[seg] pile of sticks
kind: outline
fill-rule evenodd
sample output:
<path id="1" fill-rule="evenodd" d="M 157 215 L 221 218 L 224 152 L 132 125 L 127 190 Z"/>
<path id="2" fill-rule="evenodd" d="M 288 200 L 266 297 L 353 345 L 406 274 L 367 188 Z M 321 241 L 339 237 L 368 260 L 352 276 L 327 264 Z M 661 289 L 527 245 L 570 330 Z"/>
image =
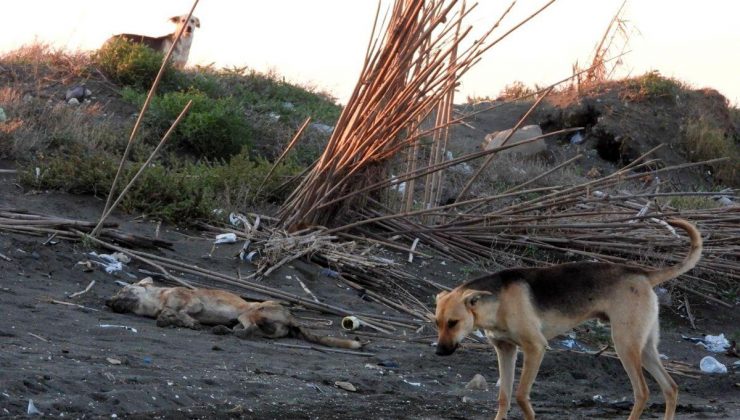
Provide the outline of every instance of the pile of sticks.
<path id="1" fill-rule="evenodd" d="M 466 8 L 464 2 L 457 8 L 458 0 L 397 0 L 387 25 L 382 29 L 374 30 L 360 77 L 355 89 L 341 115 L 322 155 L 282 207 L 279 214 L 280 221 L 289 232 L 312 226 L 330 226 L 346 207 L 357 204 L 350 201 L 336 199 L 388 176 L 386 163 L 399 152 L 412 146 L 423 138 L 452 124 L 451 119 L 440 119 L 430 130 L 418 130 L 419 125 L 436 109 L 450 110 L 450 95 L 463 75 L 478 61 L 483 53 L 520 26 L 550 5 L 552 1 L 497 39 L 489 42 L 489 38 L 501 19 L 486 33 L 464 48 L 460 48 L 472 28 L 463 24 L 463 20 L 474 7 Z M 434 156 L 442 156 L 440 147 Z"/>

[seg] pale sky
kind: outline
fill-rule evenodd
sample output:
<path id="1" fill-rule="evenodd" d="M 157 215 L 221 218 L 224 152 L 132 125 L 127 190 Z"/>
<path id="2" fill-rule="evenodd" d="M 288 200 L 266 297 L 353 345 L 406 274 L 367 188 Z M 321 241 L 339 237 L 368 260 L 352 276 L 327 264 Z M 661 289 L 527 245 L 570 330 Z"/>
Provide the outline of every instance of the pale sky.
<path id="1" fill-rule="evenodd" d="M 215 64 L 219 66 L 248 66 L 259 71 L 274 70 L 293 83 L 318 87 L 345 102 L 353 88 L 360 70 L 377 6 L 377 0 L 201 0 L 195 12 L 202 24 L 196 32 L 188 64 Z M 697 88 L 710 87 L 717 89 L 736 105 L 740 100 L 740 1 L 732 0 L 629 0 L 624 16 L 640 33 L 632 35 L 630 43 L 632 53 L 625 57 L 622 74 L 639 75 L 654 68 L 665 75 L 678 78 Z M 585 64 L 622 0 L 558 0 L 551 7 L 487 53 L 480 64 L 464 77 L 456 102 L 464 101 L 466 96 L 496 96 L 506 84 L 516 80 L 545 85 L 568 76 L 575 61 Z M 124 1 L 82 0 L 0 0 L 4 24 L 0 53 L 37 40 L 70 49 L 95 49 L 111 35 L 123 32 L 162 36 L 173 29 L 167 18 L 187 13 L 192 5 L 191 0 L 128 0 Z M 468 22 L 479 33 L 487 29 L 508 5 L 509 1 L 481 0 Z M 501 33 L 543 4 L 546 0 L 520 0 L 502 25 Z M 383 11 L 391 3 L 383 0 Z"/>

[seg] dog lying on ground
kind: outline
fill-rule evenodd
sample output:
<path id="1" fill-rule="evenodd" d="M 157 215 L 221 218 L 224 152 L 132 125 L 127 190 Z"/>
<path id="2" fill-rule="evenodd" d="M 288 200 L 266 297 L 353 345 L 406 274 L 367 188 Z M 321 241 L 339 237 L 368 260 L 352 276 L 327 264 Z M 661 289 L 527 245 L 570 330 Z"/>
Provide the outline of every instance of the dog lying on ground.
<path id="1" fill-rule="evenodd" d="M 117 39 L 124 39 L 130 42 L 143 44 L 155 50 L 164 54 L 168 52 L 181 28 L 185 27 L 179 41 L 174 49 L 171 57 L 173 65 L 177 68 L 183 68 L 188 60 L 189 51 L 193 41 L 195 28 L 200 28 L 200 22 L 198 18 L 193 16 L 188 20 L 186 15 L 176 16 L 169 19 L 172 23 L 176 24 L 176 28 L 173 33 L 159 37 L 152 37 L 136 34 L 122 34 L 114 35 L 106 41 L 106 44 Z"/>
<path id="2" fill-rule="evenodd" d="M 524 354 L 523 367 L 515 398 L 527 419 L 534 419 L 534 413 L 529 397 L 549 339 L 571 329 L 586 320 L 596 318 L 610 322 L 614 346 L 633 387 L 635 401 L 629 419 L 634 420 L 639 418 L 646 404 L 649 392 L 642 370 L 646 369 L 659 384 L 665 399 L 665 419 L 674 419 L 678 395 L 677 386 L 662 365 L 657 348 L 659 339 L 658 304 L 653 287 L 693 269 L 701 257 L 702 241 L 699 230 L 687 221 L 673 218 L 667 222 L 686 231 L 691 241 L 691 249 L 684 261 L 676 266 L 659 269 L 652 269 L 620 264 L 585 262 L 556 265 L 548 268 L 522 268 L 505 270 L 469 281 L 448 292 L 437 295 L 436 318 L 438 337 L 436 355 L 451 355 L 466 336 L 478 328 L 484 329 L 497 354 L 500 379 L 497 420 L 505 418 L 510 407 L 518 345 Z"/>
<path id="3" fill-rule="evenodd" d="M 202 325 L 233 327 L 233 332 L 241 338 L 256 336 L 271 338 L 293 337 L 327 346 L 351 349 L 362 348 L 360 341 L 317 335 L 300 326 L 289 310 L 278 302 L 271 301 L 257 302 L 248 302 L 236 295 L 227 291 L 212 289 L 191 289 L 183 287 L 155 287 L 151 278 L 147 277 L 137 283 L 125 286 L 105 302 L 113 311 L 121 313 L 131 312 L 135 314 L 155 318 L 159 327 L 174 326 L 200 330 Z"/>

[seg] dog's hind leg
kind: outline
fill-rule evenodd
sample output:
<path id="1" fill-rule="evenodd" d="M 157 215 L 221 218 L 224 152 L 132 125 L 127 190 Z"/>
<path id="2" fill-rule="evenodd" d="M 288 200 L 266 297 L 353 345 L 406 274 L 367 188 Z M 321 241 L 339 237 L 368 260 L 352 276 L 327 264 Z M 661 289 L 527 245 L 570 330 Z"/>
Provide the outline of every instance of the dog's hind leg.
<path id="1" fill-rule="evenodd" d="M 655 379 L 658 383 L 664 396 L 666 405 L 664 419 L 671 420 L 674 418 L 678 394 L 678 386 L 666 371 L 661 361 L 657 348 L 659 338 L 658 323 L 657 318 L 654 322 L 648 341 L 643 349 L 642 356 L 642 362 L 644 367 Z"/>
<path id="2" fill-rule="evenodd" d="M 510 408 L 515 372 L 516 354 L 516 345 L 509 342 L 498 340 L 490 340 L 496 351 L 498 361 L 500 381 L 498 400 L 498 411 L 495 420 L 500 420 L 505 419 Z"/>
<path id="3" fill-rule="evenodd" d="M 530 401 L 530 391 L 535 380 L 545 353 L 545 349 L 547 342 L 543 335 L 539 335 L 521 342 L 522 351 L 524 355 L 523 362 L 523 367 L 516 393 L 516 399 L 523 412 L 525 419 L 530 420 L 534 420 L 535 414 Z"/>
<path id="4" fill-rule="evenodd" d="M 233 327 L 234 336 L 235 335 L 239 338 L 243 339 L 259 335 L 259 327 L 250 321 L 248 314 L 241 314 L 237 319 L 239 323 Z"/>
<path id="5" fill-rule="evenodd" d="M 644 409 L 648 400 L 649 392 L 642 370 L 642 351 L 646 338 L 643 338 L 643 333 L 640 328 L 645 321 L 625 322 L 621 322 L 617 321 L 612 318 L 612 337 L 615 349 L 632 385 L 634 396 L 634 404 L 628 420 L 638 420 Z"/>

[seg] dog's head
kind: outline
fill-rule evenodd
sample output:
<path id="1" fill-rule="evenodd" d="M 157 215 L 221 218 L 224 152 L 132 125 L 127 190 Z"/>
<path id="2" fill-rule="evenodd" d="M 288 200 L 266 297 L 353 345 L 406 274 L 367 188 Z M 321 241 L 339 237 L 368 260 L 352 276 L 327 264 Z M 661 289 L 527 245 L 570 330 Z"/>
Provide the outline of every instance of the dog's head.
<path id="1" fill-rule="evenodd" d="M 147 315 L 152 316 L 159 304 L 151 293 L 154 287 L 152 278 L 148 277 L 138 282 L 125 286 L 121 289 L 113 296 L 105 301 L 106 306 L 110 307 L 114 312 L 122 313 L 131 312 L 141 315 Z"/>
<path id="2" fill-rule="evenodd" d="M 436 296 L 436 323 L 438 330 L 438 336 L 436 354 L 445 356 L 453 353 L 465 337 L 473 331 L 476 325 L 477 313 L 492 294 L 486 291 L 468 290 L 460 290 L 456 289 L 450 292 L 443 291 Z"/>
<path id="3" fill-rule="evenodd" d="M 200 22 L 198 18 L 192 15 L 188 21 L 188 15 L 182 15 L 180 16 L 174 16 L 169 19 L 174 24 L 178 25 L 178 31 L 180 27 L 185 26 L 183 36 L 192 36 L 194 32 L 195 28 L 200 28 Z"/>

